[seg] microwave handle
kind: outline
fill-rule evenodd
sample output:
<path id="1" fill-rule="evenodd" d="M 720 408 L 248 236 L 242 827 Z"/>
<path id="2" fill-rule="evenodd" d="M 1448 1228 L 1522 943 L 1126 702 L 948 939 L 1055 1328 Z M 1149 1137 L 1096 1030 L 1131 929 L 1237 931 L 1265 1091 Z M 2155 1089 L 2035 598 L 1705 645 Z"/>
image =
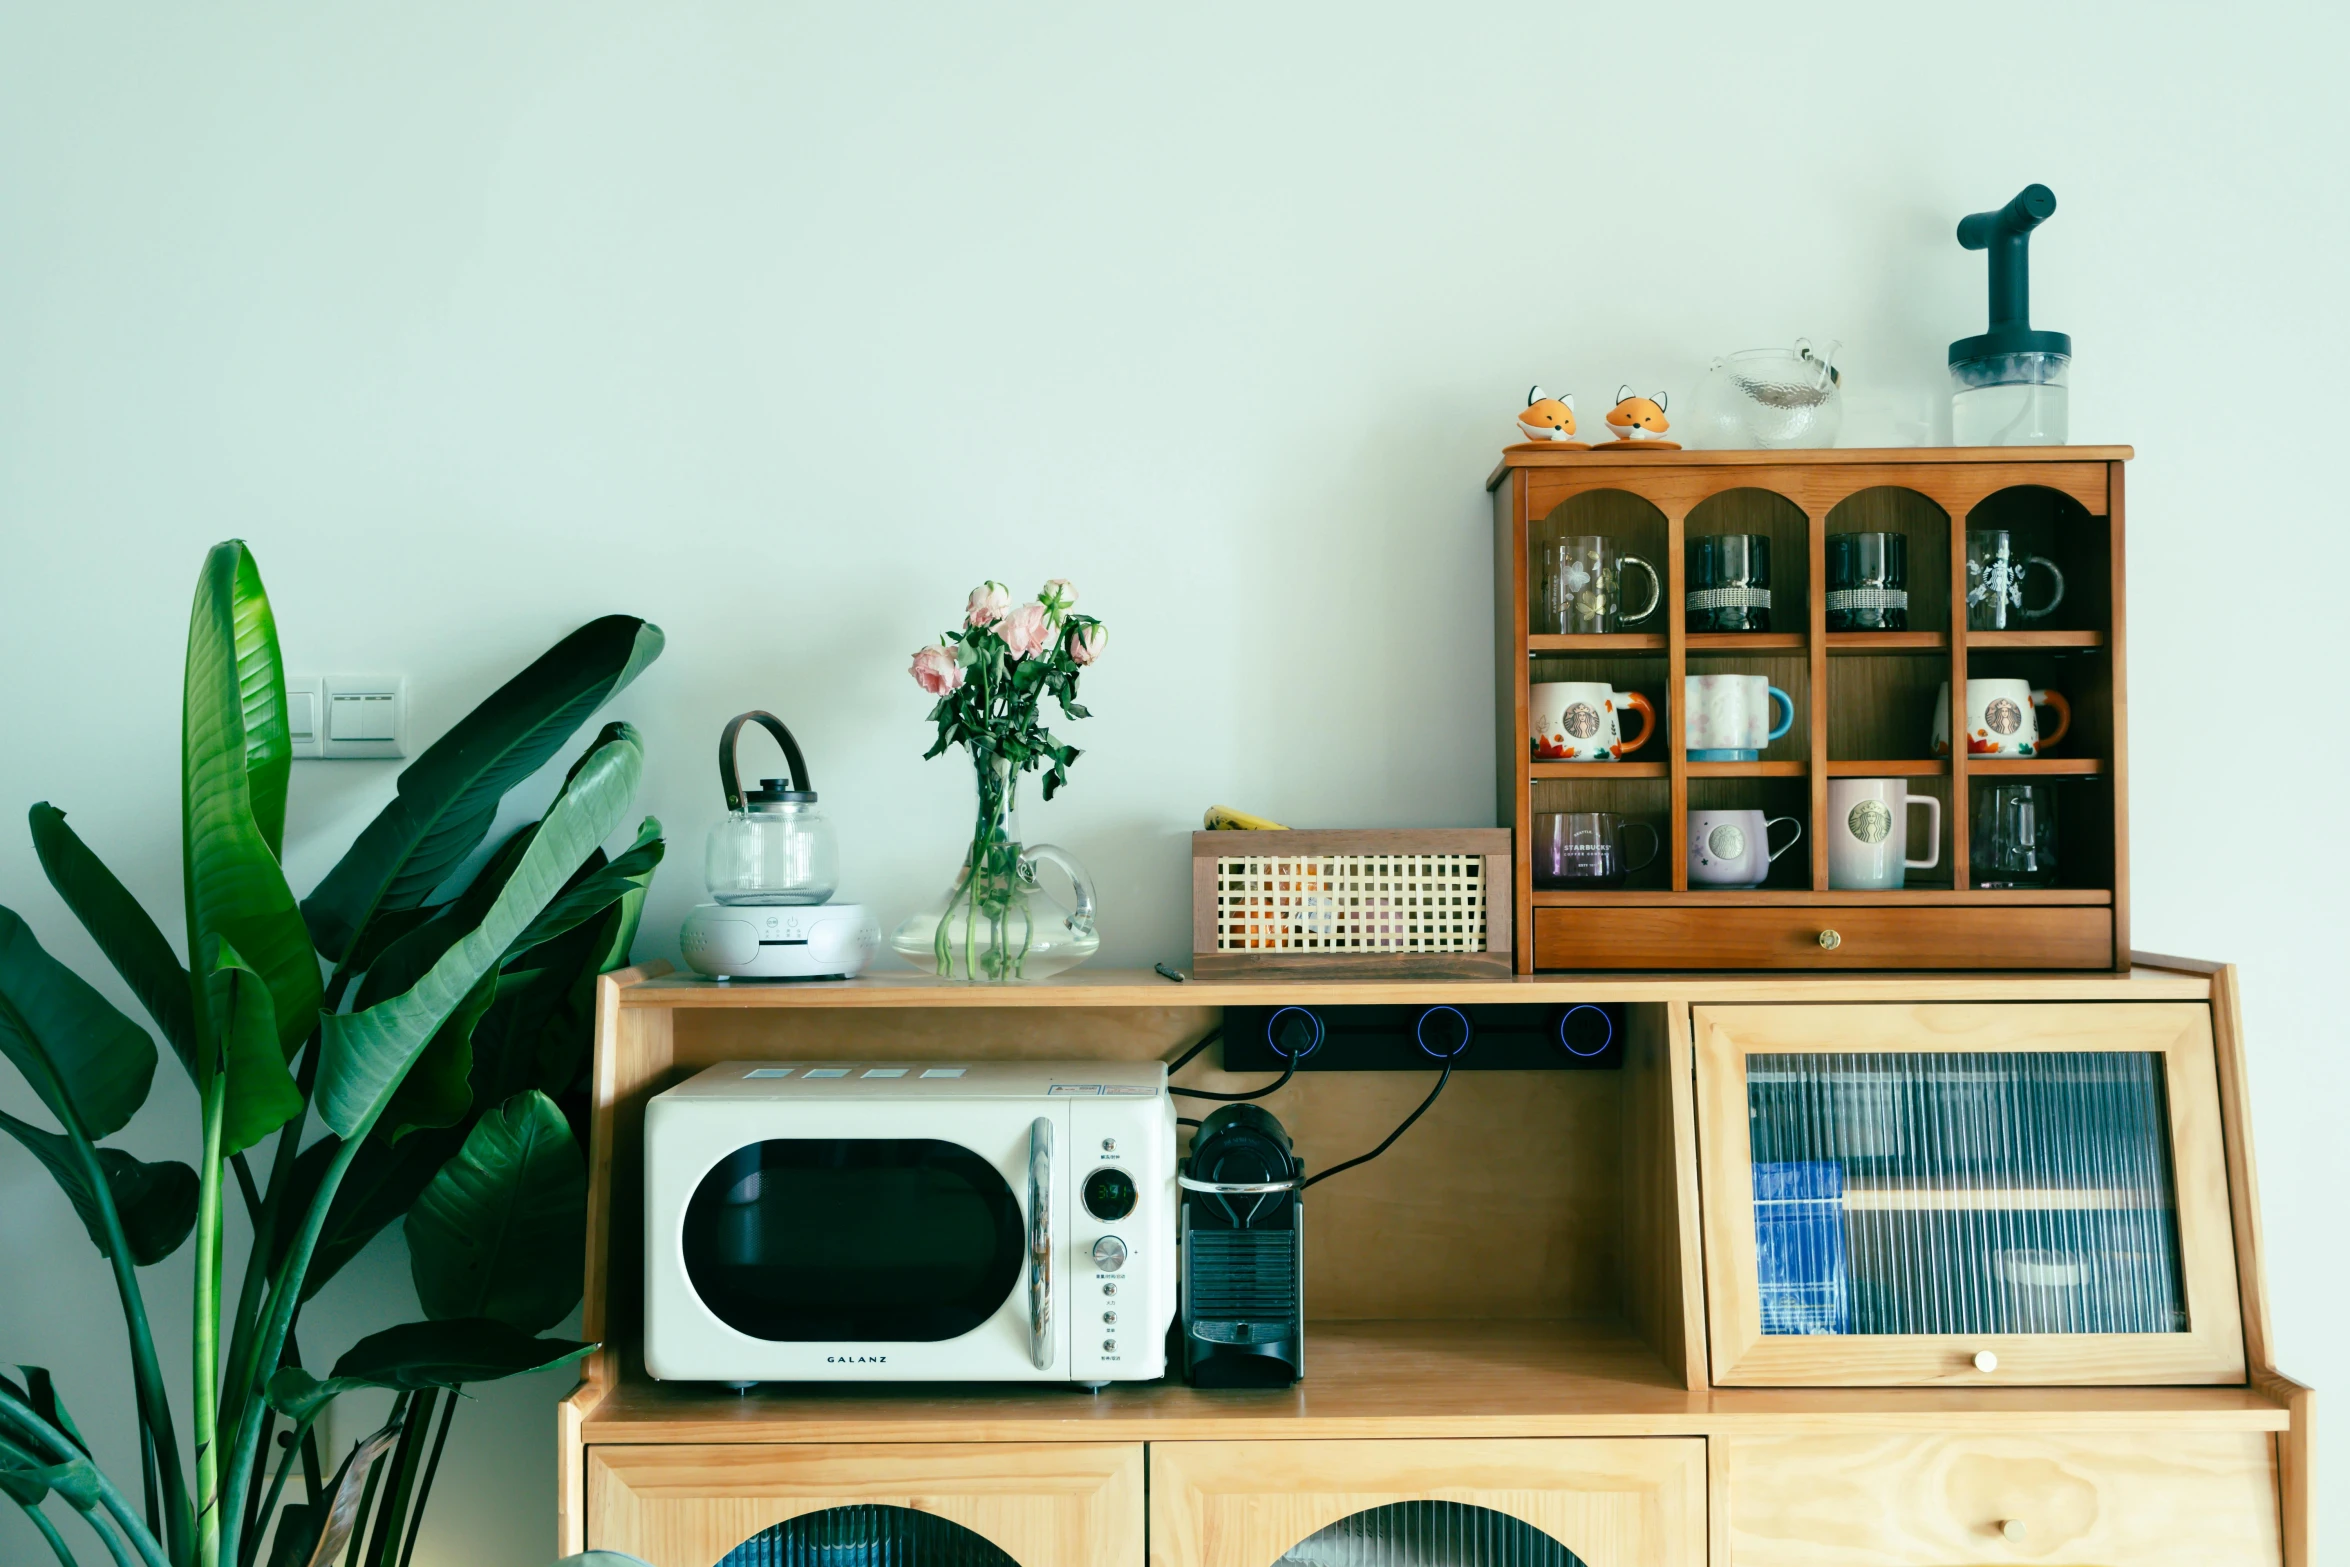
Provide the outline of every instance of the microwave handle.
<path id="1" fill-rule="evenodd" d="M 1056 1356 L 1052 1332 L 1051 1271 L 1052 1253 L 1052 1178 L 1053 1122 L 1041 1116 L 1032 1122 L 1029 1158 L 1029 1265 L 1030 1351 L 1033 1366 L 1041 1371 L 1050 1369 Z"/>

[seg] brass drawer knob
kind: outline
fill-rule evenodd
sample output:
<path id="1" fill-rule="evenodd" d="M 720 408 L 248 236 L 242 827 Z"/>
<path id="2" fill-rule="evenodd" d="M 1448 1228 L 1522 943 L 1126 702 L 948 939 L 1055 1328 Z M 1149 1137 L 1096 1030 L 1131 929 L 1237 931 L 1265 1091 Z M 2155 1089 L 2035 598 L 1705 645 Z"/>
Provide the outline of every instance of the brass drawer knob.
<path id="1" fill-rule="evenodd" d="M 2010 1542 L 2021 1542 L 2026 1536 L 2029 1530 L 2023 1520 L 2014 1518 L 1999 1521 L 1998 1530 Z"/>
<path id="2" fill-rule="evenodd" d="M 1999 1357 L 1989 1349 L 1976 1353 L 1972 1358 L 1972 1364 L 1977 1371 L 1987 1374 L 1995 1372 L 1999 1365 Z"/>
<path id="3" fill-rule="evenodd" d="M 1819 930 L 1816 938 L 1818 946 L 1824 950 L 1832 951 L 1838 949 L 1842 943 L 1842 938 L 1839 932 L 1832 928 Z"/>

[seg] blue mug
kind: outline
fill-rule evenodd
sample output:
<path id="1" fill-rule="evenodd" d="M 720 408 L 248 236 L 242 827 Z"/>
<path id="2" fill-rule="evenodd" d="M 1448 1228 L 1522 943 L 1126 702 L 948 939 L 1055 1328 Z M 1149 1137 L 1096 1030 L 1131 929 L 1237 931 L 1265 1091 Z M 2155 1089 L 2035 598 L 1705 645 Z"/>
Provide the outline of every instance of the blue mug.
<path id="1" fill-rule="evenodd" d="M 1787 734 L 1793 725 L 1795 709 L 1791 696 L 1759 675 L 1693 674 L 1685 676 L 1683 717 L 1686 757 L 1692 762 L 1732 762 L 1757 760 L 1762 749 Z"/>

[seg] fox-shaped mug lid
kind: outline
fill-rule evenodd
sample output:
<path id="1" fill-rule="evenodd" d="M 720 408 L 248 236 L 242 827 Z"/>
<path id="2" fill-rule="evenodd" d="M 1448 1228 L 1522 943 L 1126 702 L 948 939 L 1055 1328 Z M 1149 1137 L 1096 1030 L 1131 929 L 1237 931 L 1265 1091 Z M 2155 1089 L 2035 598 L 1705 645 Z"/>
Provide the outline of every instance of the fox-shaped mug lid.
<path id="1" fill-rule="evenodd" d="M 1527 442 L 1555 445 L 1571 449 L 1585 449 L 1587 444 L 1574 439 L 1576 428 L 1573 393 L 1554 398 L 1536 383 L 1528 389 L 1526 408 L 1518 415 L 1518 427 Z"/>

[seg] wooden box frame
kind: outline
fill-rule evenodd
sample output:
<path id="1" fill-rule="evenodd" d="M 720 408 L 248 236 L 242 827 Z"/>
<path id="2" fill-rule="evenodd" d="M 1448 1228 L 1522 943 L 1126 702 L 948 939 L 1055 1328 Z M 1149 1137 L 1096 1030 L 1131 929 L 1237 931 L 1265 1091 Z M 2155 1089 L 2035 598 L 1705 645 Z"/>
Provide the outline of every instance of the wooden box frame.
<path id="1" fill-rule="evenodd" d="M 1510 450 L 1493 476 L 1498 818 L 1516 831 L 1517 970 L 1725 968 L 2126 968 L 2129 954 L 2123 508 L 2125 447 L 1693 452 Z M 1836 699 L 1871 659 L 1940 664 L 1951 685 L 1951 733 L 1964 734 L 1964 674 L 2032 672 L 2064 659 L 2078 734 L 2053 755 L 2002 759 L 1914 756 L 1832 757 L 1831 734 L 1859 717 L 1868 694 Z M 1558 509 L 1602 491 L 1622 498 L 1618 517 L 1643 516 L 1664 588 L 1654 630 L 1587 636 L 1534 635 L 1530 544 Z M 2044 491 L 2080 509 L 2066 514 L 2076 569 L 2067 582 L 2073 628 L 1969 631 L 1963 605 L 1967 525 L 1988 502 L 1995 508 L 1979 525 L 2010 525 L 2002 509 L 2015 491 Z M 1947 885 L 1859 893 L 1830 890 L 1824 821 L 1830 778 L 1900 776 L 1945 792 Z M 2097 885 L 1995 891 L 1969 885 L 1968 782 L 1995 777 L 2081 781 L 2082 821 L 2061 846 Z M 1530 865 L 1536 786 L 1572 784 L 1577 803 L 1552 809 L 1618 809 L 1626 788 L 1645 784 L 1664 839 L 1662 886 L 1611 891 L 1536 891 Z M 1540 764 L 1531 758 L 1527 712 L 1532 659 L 1573 659 L 1577 678 L 1612 679 L 1630 664 L 1663 695 L 1663 732 L 1630 761 Z M 1689 634 L 1683 626 L 1684 540 L 1691 532 L 1767 531 L 1773 508 L 1743 491 L 1778 498 L 1780 542 L 1801 552 L 1773 574 L 1802 600 L 1800 619 L 1757 634 Z M 1801 753 L 1719 764 L 1685 760 L 1681 690 L 1692 660 L 1783 668 L 1807 687 L 1797 695 Z M 1912 579 L 1946 623 L 1937 629 L 1829 633 L 1825 616 L 1825 541 L 1833 513 L 1850 501 L 1839 527 L 1937 531 L 1945 548 L 1911 560 Z M 1711 803 L 1799 802 L 1806 828 L 1802 857 L 1759 890 L 1691 890 L 1682 841 L 1693 792 Z M 1908 492 L 1913 505 L 1871 492 Z"/>
<path id="2" fill-rule="evenodd" d="M 1193 937 L 1192 972 L 1200 977 L 1289 975 L 1298 977 L 1501 978 L 1511 972 L 1515 903 L 1510 831 L 1504 829 L 1311 829 L 1268 831 L 1197 831 L 1192 834 Z M 1483 858 L 1487 905 L 1485 950 L 1481 953 L 1435 954 L 1388 953 L 1355 955 L 1299 953 L 1248 954 L 1217 950 L 1216 939 L 1218 898 L 1217 865 L 1222 858 L 1291 855 L 1308 856 L 1459 855 Z"/>

